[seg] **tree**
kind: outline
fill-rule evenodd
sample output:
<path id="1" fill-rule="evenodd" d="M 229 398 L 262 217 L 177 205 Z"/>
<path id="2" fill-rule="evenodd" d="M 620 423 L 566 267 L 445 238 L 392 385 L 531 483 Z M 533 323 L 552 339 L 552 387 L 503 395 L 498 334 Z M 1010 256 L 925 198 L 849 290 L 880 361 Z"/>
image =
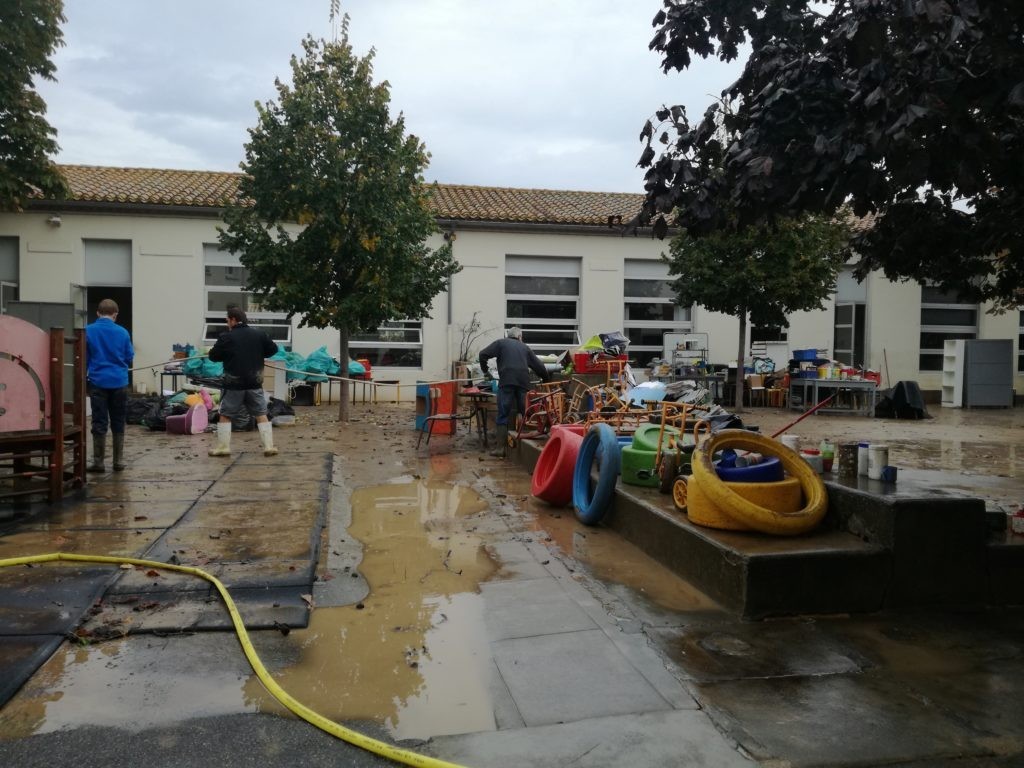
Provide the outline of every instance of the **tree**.
<path id="1" fill-rule="evenodd" d="M 848 0 L 841 2 L 746 0 L 667 0 L 652 22 L 657 31 L 649 47 L 661 53 L 664 71 L 686 69 L 693 55 L 733 60 L 750 47 L 742 74 L 693 126 L 680 106 L 658 111 L 663 128 L 648 122 L 643 131 L 646 200 L 641 218 L 663 234 L 669 216 L 692 234 L 768 222 L 775 217 L 808 212 L 831 214 L 847 203 L 858 217 L 873 214 L 874 224 L 855 239 L 858 277 L 881 268 L 890 279 L 930 280 L 971 300 L 992 300 L 998 310 L 1024 303 L 1024 107 L 1024 6 L 1017 0 Z M 715 132 L 719 122 L 728 131 L 724 141 Z M 665 148 L 657 159 L 653 144 L 659 140 Z"/>
<path id="2" fill-rule="evenodd" d="M 36 191 L 50 199 L 63 198 L 67 191 L 63 178 L 49 156 L 57 153 L 56 130 L 45 120 L 46 104 L 33 87 L 35 76 L 54 81 L 55 68 L 50 59 L 57 47 L 63 45 L 63 35 L 60 24 L 65 21 L 62 0 L 5 0 L 0 6 L 0 210 L 21 210 L 25 197 Z"/>
<path id="3" fill-rule="evenodd" d="M 264 307 L 302 317 L 299 325 L 339 330 L 341 369 L 346 370 L 349 339 L 352 333 L 372 331 L 390 319 L 427 317 L 433 297 L 445 289 L 449 278 L 460 269 L 447 245 L 431 252 L 425 240 L 437 228 L 428 203 L 430 188 L 423 184 L 422 172 L 429 160 L 423 144 L 413 135 L 406 136 L 403 116 L 391 120 L 389 84 L 372 82 L 372 53 L 357 58 L 348 40 L 346 16 L 339 42 L 303 40 L 304 58 L 292 57 L 292 87 L 276 80 L 277 101 L 257 105 L 258 122 L 245 149 L 238 203 L 226 209 L 220 246 L 238 254 L 249 275 L 247 288 L 261 294 Z M 340 420 L 348 421 L 347 382 L 341 384 Z M 304 227 L 296 236 L 286 231 L 286 223 L 298 223 Z"/>
<path id="4" fill-rule="evenodd" d="M 697 238 L 682 231 L 672 241 L 668 258 L 670 276 L 677 276 L 672 285 L 678 306 L 700 305 L 710 310 L 738 317 L 740 322 L 737 362 L 736 410 L 742 410 L 744 357 L 748 315 L 754 325 L 787 326 L 789 312 L 823 308 L 823 300 L 834 290 L 837 273 L 846 258 L 846 244 L 850 234 L 848 225 L 813 216 L 797 219 L 777 219 L 769 231 L 757 226 L 718 230 Z"/>

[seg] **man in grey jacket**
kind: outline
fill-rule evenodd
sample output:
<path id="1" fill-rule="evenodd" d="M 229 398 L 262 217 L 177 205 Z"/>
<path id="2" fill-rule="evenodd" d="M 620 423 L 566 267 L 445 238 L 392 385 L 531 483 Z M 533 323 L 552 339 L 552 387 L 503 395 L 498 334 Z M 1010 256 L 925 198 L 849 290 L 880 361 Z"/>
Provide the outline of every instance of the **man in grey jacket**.
<path id="1" fill-rule="evenodd" d="M 545 383 L 551 379 L 544 365 L 535 354 L 522 340 L 522 330 L 518 327 L 511 327 L 507 334 L 507 338 L 496 340 L 482 349 L 479 355 L 479 363 L 488 380 L 493 378 L 488 367 L 489 360 L 496 358 L 498 375 L 497 445 L 491 454 L 505 458 L 508 445 L 508 429 L 510 421 L 514 427 L 516 413 L 525 414 L 526 394 L 531 385 L 529 374 L 531 368 Z"/>

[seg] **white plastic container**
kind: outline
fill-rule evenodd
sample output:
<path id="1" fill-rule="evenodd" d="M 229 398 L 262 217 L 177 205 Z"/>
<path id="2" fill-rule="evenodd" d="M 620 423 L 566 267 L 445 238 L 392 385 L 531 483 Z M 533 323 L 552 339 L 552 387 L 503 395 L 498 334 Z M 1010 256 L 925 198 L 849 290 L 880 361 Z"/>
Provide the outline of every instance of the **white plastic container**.
<path id="1" fill-rule="evenodd" d="M 858 476 L 868 476 L 869 470 L 869 444 L 866 442 L 861 442 L 858 444 L 857 461 Z"/>
<path id="2" fill-rule="evenodd" d="M 888 458 L 889 450 L 888 445 L 880 444 L 871 444 L 868 449 L 868 478 L 881 481 L 883 468 L 889 464 Z"/>
<path id="3" fill-rule="evenodd" d="M 800 438 L 798 435 L 788 434 L 783 434 L 780 438 L 782 443 L 794 451 L 799 452 Z"/>
<path id="4" fill-rule="evenodd" d="M 801 456 L 811 467 L 815 472 L 819 474 L 823 473 L 823 459 L 819 450 L 817 449 L 806 449 L 799 452 Z"/>

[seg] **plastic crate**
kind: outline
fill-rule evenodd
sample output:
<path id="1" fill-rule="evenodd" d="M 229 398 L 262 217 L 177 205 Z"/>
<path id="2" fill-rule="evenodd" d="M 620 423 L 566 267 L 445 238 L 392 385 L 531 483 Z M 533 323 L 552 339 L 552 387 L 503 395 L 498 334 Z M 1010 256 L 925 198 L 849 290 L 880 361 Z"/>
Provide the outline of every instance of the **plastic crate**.
<path id="1" fill-rule="evenodd" d="M 594 373 L 604 373 L 611 368 L 612 373 L 617 373 L 623 364 L 629 360 L 627 355 L 612 356 L 606 355 L 598 355 L 594 360 L 589 353 L 573 353 L 573 363 L 574 371 L 579 374 Z"/>
<path id="2" fill-rule="evenodd" d="M 800 349 L 793 351 L 793 359 L 797 361 L 815 361 L 818 357 L 817 349 Z"/>

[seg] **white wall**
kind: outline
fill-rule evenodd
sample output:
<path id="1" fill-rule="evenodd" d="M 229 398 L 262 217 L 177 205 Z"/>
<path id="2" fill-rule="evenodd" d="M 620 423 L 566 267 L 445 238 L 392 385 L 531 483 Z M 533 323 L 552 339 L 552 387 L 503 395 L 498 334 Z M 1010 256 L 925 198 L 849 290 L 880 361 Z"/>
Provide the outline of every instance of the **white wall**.
<path id="1" fill-rule="evenodd" d="M 169 360 L 173 343 L 201 345 L 204 313 L 203 243 L 216 243 L 218 219 L 192 217 L 62 213 L 59 228 L 46 223 L 50 213 L 1 213 L 0 234 L 18 236 L 20 252 L 20 292 L 23 300 L 69 302 L 71 283 L 84 283 L 84 239 L 129 239 L 132 243 L 133 338 L 139 367 Z M 457 356 L 460 330 L 477 310 L 485 332 L 473 352 L 500 335 L 505 319 L 504 271 L 506 254 L 581 258 L 580 338 L 623 328 L 623 265 L 625 259 L 659 259 L 667 244 L 656 239 L 598 235 L 486 232 L 457 229 L 452 253 L 463 269 L 452 278 L 452 290 L 436 296 L 431 318 L 424 320 L 424 364 L 422 369 L 378 369 L 375 379 L 398 379 L 404 384 L 449 377 L 449 361 Z M 872 273 L 867 279 L 866 353 L 868 365 L 882 372 L 884 383 L 916 379 L 924 390 L 940 389 L 941 375 L 917 371 L 920 324 L 920 289 L 915 282 L 891 283 L 880 273 Z M 708 333 L 711 362 L 725 363 L 736 359 L 738 320 L 697 307 L 693 313 L 693 331 Z M 825 310 L 793 314 L 789 332 L 789 348 L 831 348 L 833 335 L 833 302 L 829 301 Z M 1016 367 L 1018 313 L 1012 312 L 999 316 L 982 314 L 979 319 L 979 338 L 1014 338 Z M 324 345 L 333 356 L 338 354 L 338 339 L 335 330 L 294 329 L 293 348 L 304 355 Z M 135 376 L 138 382 L 155 390 L 159 380 L 149 373 Z M 1024 393 L 1024 374 L 1016 374 L 1015 388 Z M 403 400 L 413 397 L 412 387 L 403 387 Z M 436 234 L 430 246 L 438 247 L 443 241 Z"/>

